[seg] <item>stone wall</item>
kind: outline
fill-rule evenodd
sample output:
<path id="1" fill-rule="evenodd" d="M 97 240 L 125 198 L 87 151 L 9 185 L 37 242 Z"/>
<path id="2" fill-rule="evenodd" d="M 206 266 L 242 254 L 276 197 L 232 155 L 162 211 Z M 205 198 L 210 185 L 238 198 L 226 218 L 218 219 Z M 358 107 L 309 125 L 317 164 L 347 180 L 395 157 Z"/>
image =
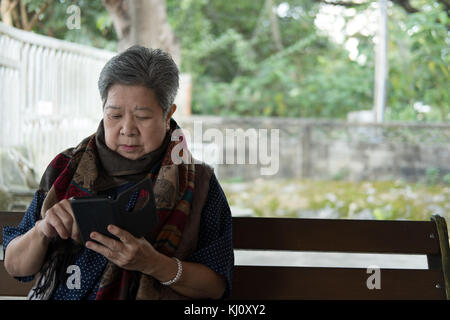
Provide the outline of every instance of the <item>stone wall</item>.
<path id="1" fill-rule="evenodd" d="M 205 156 L 202 160 L 213 165 L 221 179 L 237 179 L 250 180 L 258 178 L 304 178 L 327 179 L 376 180 L 404 179 L 410 181 L 420 181 L 425 179 L 427 169 L 438 169 L 441 176 L 450 173 L 450 125 L 438 124 L 404 123 L 375 124 L 367 123 L 351 123 L 343 121 L 311 120 L 284 118 L 258 118 L 242 117 L 238 118 L 203 116 L 194 116 L 176 120 L 191 137 L 190 145 L 196 157 Z M 262 163 L 259 152 L 261 143 L 245 139 L 246 164 L 237 164 L 236 157 L 234 163 L 225 164 L 226 154 L 236 151 L 236 139 L 234 145 L 230 143 L 233 133 L 242 137 L 251 130 L 258 133 L 267 128 L 269 156 L 272 151 L 273 161 L 278 157 L 279 165 L 276 174 L 263 176 L 261 169 L 270 167 Z M 221 143 L 210 138 L 210 132 L 219 131 L 224 136 Z M 253 152 L 258 155 L 257 164 L 249 164 L 249 155 Z M 277 137 L 271 133 L 278 132 L 280 142 L 271 147 L 271 141 Z M 200 152 L 199 147 L 205 149 L 213 147 L 217 152 Z M 223 161 L 218 163 L 218 152 L 222 154 Z"/>

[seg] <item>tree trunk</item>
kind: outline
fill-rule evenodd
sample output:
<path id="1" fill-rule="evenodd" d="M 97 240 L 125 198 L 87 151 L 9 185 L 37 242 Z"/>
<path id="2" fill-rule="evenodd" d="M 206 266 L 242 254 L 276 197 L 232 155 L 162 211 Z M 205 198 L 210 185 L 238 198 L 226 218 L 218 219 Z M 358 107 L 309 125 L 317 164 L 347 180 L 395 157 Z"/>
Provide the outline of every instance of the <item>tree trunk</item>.
<path id="1" fill-rule="evenodd" d="M 276 51 L 280 51 L 284 49 L 282 42 L 281 34 L 279 30 L 278 18 L 277 15 L 274 10 L 275 10 L 273 2 L 273 0 L 267 0 L 266 3 L 270 19 L 270 22 L 272 37 L 275 45 Z"/>
<path id="2" fill-rule="evenodd" d="M 132 45 L 137 44 L 153 48 L 159 48 L 169 53 L 179 66 L 181 62 L 181 45 L 168 22 L 166 10 L 166 4 L 165 0 L 102 0 L 103 4 L 111 15 L 119 41 L 118 48 L 119 52 L 123 51 Z"/>
<path id="3" fill-rule="evenodd" d="M 39 16 L 44 13 L 47 9 L 53 2 L 53 0 L 48 0 L 43 3 L 39 10 L 34 12 L 34 13 L 30 20 L 27 12 L 26 3 L 22 0 L 21 1 L 17 0 L 12 1 L 10 0 L 1 0 L 1 4 L 0 9 L 2 17 L 2 21 L 4 24 L 28 31 L 31 31 L 35 25 L 39 23 Z M 19 10 L 19 5 L 20 7 L 20 13 Z"/>
<path id="4" fill-rule="evenodd" d="M 12 8 L 13 2 L 9 0 L 1 0 L 0 10 L 2 18 L 2 22 L 7 25 L 12 26 L 13 26 L 12 12 L 13 6 Z M 17 6 L 17 0 L 15 3 L 16 3 Z"/>

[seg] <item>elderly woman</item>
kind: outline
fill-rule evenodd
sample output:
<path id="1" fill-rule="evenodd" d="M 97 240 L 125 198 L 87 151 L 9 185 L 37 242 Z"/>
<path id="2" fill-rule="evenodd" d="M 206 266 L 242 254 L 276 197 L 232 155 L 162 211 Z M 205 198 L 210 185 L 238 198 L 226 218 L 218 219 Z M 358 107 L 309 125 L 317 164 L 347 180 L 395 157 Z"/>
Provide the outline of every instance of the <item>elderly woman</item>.
<path id="1" fill-rule="evenodd" d="M 135 46 L 112 58 L 103 68 L 98 84 L 103 103 L 103 116 L 96 133 L 84 139 L 77 147 L 68 149 L 56 156 L 46 169 L 34 198 L 23 219 L 17 227 L 4 227 L 4 265 L 9 274 L 22 281 L 30 281 L 35 278 L 35 284 L 29 294 L 28 299 L 152 299 L 223 298 L 229 296 L 231 287 L 231 274 L 234 262 L 232 243 L 230 210 L 224 194 L 211 168 L 204 163 L 172 161 L 172 149 L 183 139 L 172 139 L 172 132 L 182 130 L 171 117 L 175 111 L 174 99 L 178 88 L 178 69 L 170 56 L 162 51 Z M 109 196 L 114 197 L 144 179 L 151 179 L 159 221 L 150 241 L 150 235 L 138 238 L 115 225 L 109 225 L 108 230 L 116 239 L 93 231 L 90 236 L 94 241 L 81 242 L 78 228 L 70 202 L 71 197 Z M 145 193 L 140 192 L 132 196 L 127 206 L 132 209 L 145 203 Z M 68 281 L 74 270 L 79 272 L 79 284 Z"/>

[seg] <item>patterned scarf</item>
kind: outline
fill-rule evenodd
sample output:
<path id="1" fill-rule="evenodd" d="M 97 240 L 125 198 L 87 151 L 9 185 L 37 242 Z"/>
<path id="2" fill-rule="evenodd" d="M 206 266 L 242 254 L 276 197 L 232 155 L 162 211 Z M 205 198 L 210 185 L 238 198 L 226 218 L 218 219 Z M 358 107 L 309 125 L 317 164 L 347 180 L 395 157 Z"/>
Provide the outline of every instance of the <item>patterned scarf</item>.
<path id="1" fill-rule="evenodd" d="M 190 212 L 195 178 L 195 166 L 191 160 L 187 163 L 174 164 L 172 160 L 172 152 L 176 145 L 178 150 L 186 150 L 188 155 L 183 155 L 183 151 L 179 153 L 181 158 L 193 160 L 187 148 L 185 136 L 181 133 L 179 141 L 168 141 L 167 136 L 171 137 L 175 130 L 182 131 L 175 121 L 171 118 L 170 129 L 163 145 L 167 144 L 167 148 L 158 149 L 161 161 L 155 165 L 153 157 L 146 157 L 153 161 L 144 161 L 147 166 L 135 162 L 138 169 L 132 167 L 128 168 L 122 167 L 119 171 L 126 172 L 126 176 L 119 173 L 115 178 L 105 172 L 115 172 L 111 168 L 105 169 L 102 165 L 105 161 L 105 150 L 99 150 L 102 146 L 98 137 L 101 136 L 102 122 L 97 133 L 86 138 L 75 148 L 66 150 L 57 156 L 49 165 L 41 181 L 41 189 L 47 194 L 40 213 L 43 217 L 46 211 L 59 201 L 73 197 L 88 197 L 97 195 L 102 188 L 118 186 L 129 180 L 145 177 L 152 180 L 159 222 L 159 226 L 144 238 L 153 239 L 155 249 L 168 256 L 173 256 L 180 242 L 183 231 Z M 150 291 L 155 290 L 155 282 L 152 277 L 135 272 L 122 269 L 109 261 L 103 273 L 96 299 L 124 299 L 145 298 L 153 295 Z M 64 274 L 59 270 L 65 270 L 64 265 L 71 263 L 70 255 L 74 255 L 80 250 L 80 246 L 71 241 L 61 239 L 57 236 L 52 243 L 46 261 L 41 271 L 41 277 L 37 283 L 38 293 L 41 286 L 44 299 L 49 297 L 56 285 L 62 281 Z M 136 209 L 145 203 L 145 192 L 141 192 L 137 200 Z M 123 165 L 123 161 L 118 159 L 116 155 L 111 155 L 111 160 L 117 160 L 118 166 Z M 152 168 L 147 168 L 150 162 Z"/>

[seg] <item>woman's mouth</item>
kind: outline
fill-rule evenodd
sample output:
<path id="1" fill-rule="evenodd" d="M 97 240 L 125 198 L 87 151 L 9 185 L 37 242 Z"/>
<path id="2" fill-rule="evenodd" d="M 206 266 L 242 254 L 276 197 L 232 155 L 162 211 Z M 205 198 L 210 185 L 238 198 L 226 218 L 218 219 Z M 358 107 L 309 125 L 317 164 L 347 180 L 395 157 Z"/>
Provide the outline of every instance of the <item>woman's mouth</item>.
<path id="1" fill-rule="evenodd" d="M 136 145 L 120 145 L 119 147 L 123 149 L 126 152 L 134 152 L 136 150 L 138 146 Z"/>

